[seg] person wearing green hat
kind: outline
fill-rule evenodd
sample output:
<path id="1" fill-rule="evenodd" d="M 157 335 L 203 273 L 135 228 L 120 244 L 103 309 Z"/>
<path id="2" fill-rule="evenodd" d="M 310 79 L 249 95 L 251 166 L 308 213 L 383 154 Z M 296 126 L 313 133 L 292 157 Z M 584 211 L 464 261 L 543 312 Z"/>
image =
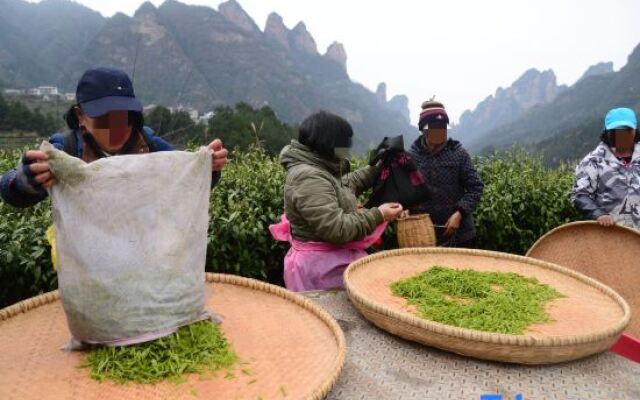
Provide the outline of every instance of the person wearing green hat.
<path id="1" fill-rule="evenodd" d="M 573 189 L 571 195 L 571 200 L 575 207 L 582 212 L 585 217 L 597 220 L 600 225 L 609 226 L 618 224 L 640 230 L 640 135 L 637 128 L 637 119 L 634 110 L 627 108 L 613 108 L 605 115 L 604 129 L 601 135 L 601 143 L 578 164 Z"/>

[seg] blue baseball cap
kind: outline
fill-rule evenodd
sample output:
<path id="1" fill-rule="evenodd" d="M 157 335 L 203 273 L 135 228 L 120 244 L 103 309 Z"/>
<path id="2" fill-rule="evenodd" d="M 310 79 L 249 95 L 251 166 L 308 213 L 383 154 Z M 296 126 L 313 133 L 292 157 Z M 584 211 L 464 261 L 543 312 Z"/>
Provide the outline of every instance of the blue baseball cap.
<path id="1" fill-rule="evenodd" d="M 116 110 L 125 110 L 142 112 L 143 108 L 142 104 L 135 96 L 133 86 L 131 80 L 125 72 L 117 69 L 101 67 L 100 68 L 90 69 L 83 74 L 77 86 L 76 93 L 76 100 L 83 112 L 87 114 L 90 118 L 95 118 Z"/>
<path id="2" fill-rule="evenodd" d="M 637 121 L 635 113 L 632 109 L 628 108 L 616 108 L 610 110 L 605 117 L 605 130 L 611 130 L 623 127 L 629 127 L 637 130 Z"/>

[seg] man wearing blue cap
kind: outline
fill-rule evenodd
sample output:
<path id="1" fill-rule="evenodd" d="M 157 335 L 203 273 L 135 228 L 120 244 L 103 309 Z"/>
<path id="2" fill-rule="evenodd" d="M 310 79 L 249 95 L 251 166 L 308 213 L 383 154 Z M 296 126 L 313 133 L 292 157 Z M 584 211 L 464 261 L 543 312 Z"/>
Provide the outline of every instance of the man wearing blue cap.
<path id="1" fill-rule="evenodd" d="M 57 148 L 88 162 L 104 157 L 123 154 L 137 154 L 173 150 L 171 145 L 155 135 L 153 131 L 143 124 L 143 105 L 135 96 L 131 80 L 124 71 L 111 68 L 96 68 L 85 71 L 76 88 L 76 104 L 66 113 L 65 118 L 70 131 L 65 134 L 56 133 L 48 140 Z M 15 207 L 30 207 L 47 197 L 46 189 L 55 183 L 55 177 L 50 170 L 45 152 L 31 149 L 24 154 L 16 169 L 5 173 L 0 179 L 0 197 L 9 204 Z M 220 177 L 221 170 L 227 162 L 227 151 L 220 140 L 216 139 L 207 146 L 213 151 L 212 166 L 212 185 L 216 184 Z"/>
<path id="2" fill-rule="evenodd" d="M 579 163 L 576 169 L 576 176 L 571 196 L 571 200 L 577 209 L 581 211 L 587 218 L 596 219 L 602 226 L 609 226 L 619 224 L 640 230 L 640 143 L 640 135 L 637 129 L 637 120 L 635 112 L 628 108 L 614 108 L 607 113 L 605 119 L 605 128 L 601 136 L 601 143 Z"/>

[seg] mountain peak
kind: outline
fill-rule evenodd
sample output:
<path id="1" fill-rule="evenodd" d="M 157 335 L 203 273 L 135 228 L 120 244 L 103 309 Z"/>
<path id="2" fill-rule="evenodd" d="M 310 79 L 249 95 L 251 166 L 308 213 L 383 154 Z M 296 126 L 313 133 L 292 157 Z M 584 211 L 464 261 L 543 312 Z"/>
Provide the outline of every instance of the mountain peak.
<path id="1" fill-rule="evenodd" d="M 474 140 L 491 130 L 499 126 L 510 122 L 517 118 L 532 107 L 552 102 L 566 87 L 557 85 L 556 77 L 554 71 L 550 69 L 542 71 L 532 68 L 527 70 L 507 88 L 498 87 L 494 95 L 490 95 L 477 105 L 473 111 L 465 111 L 460 117 L 460 121 L 456 129 L 457 134 L 466 139 Z"/>
<path id="2" fill-rule="evenodd" d="M 297 49 L 310 54 L 318 54 L 316 43 L 312 36 L 308 31 L 304 22 L 300 21 L 290 32 L 291 44 L 293 48 Z"/>
<path id="3" fill-rule="evenodd" d="M 101 19 L 105 18 L 98 12 L 78 2 L 67 0 L 44 0 L 40 2 L 32 5 L 36 6 L 39 9 L 47 13 L 51 13 L 56 16 L 55 18 L 60 15 L 67 15 L 73 13 L 81 12 L 84 14 L 82 18 L 86 18 L 89 14 L 93 18 L 99 17 Z M 30 2 L 23 2 L 26 4 L 33 4 Z"/>
<path id="4" fill-rule="evenodd" d="M 628 57 L 627 61 L 627 65 L 632 64 L 636 64 L 640 63 L 640 44 L 636 46 L 632 52 Z"/>
<path id="5" fill-rule="evenodd" d="M 299 21 L 297 25 L 291 30 L 294 31 L 303 32 L 307 32 L 306 25 L 303 21 Z"/>
<path id="6" fill-rule="evenodd" d="M 541 71 L 533 68 L 528 70 L 507 89 L 502 93 L 513 100 L 524 110 L 528 109 L 538 104 L 550 102 L 558 95 L 558 87 L 555 74 L 551 69 Z"/>
<path id="7" fill-rule="evenodd" d="M 530 84 L 538 79 L 549 80 L 553 80 L 555 83 L 556 77 L 554 71 L 550 69 L 541 71 L 535 68 L 531 68 L 524 72 L 512 85 L 512 87 L 517 87 Z"/>
<path id="8" fill-rule="evenodd" d="M 160 7 L 167 7 L 167 6 L 171 7 L 182 6 L 186 6 L 186 5 L 177 0 L 165 0 L 161 5 Z"/>
<path id="9" fill-rule="evenodd" d="M 347 55 L 343 45 L 338 42 L 333 42 L 327 49 L 325 56 L 329 59 L 339 64 L 346 73 L 347 67 L 346 65 L 347 61 Z"/>
<path id="10" fill-rule="evenodd" d="M 580 81 L 588 77 L 592 76 L 605 74 L 614 72 L 613 67 L 613 62 L 600 62 L 600 63 L 593 65 L 589 67 L 578 81 Z"/>
<path id="11" fill-rule="evenodd" d="M 376 90 L 376 97 L 379 103 L 382 104 L 386 104 L 387 100 L 387 86 L 385 82 L 380 82 Z"/>
<path id="12" fill-rule="evenodd" d="M 156 15 L 157 9 L 150 1 L 146 1 L 135 11 L 134 18 L 135 18 L 146 15 Z"/>
<path id="13" fill-rule="evenodd" d="M 410 124 L 410 117 L 409 100 L 406 95 L 394 95 L 387 103 L 387 107 L 399 113 L 404 119 L 407 124 Z"/>
<path id="14" fill-rule="evenodd" d="M 265 27 L 264 33 L 267 38 L 275 41 L 280 44 L 286 48 L 290 47 L 289 46 L 288 39 L 288 30 L 284 24 L 282 17 L 278 14 L 274 12 L 269 14 Z"/>
<path id="15" fill-rule="evenodd" d="M 131 28 L 138 33 L 144 40 L 142 43 L 146 46 L 150 46 L 166 38 L 167 33 L 165 28 L 159 22 L 158 11 L 156 7 L 148 1 L 141 5 L 135 13 L 133 19 L 136 21 Z"/>
<path id="16" fill-rule="evenodd" d="M 243 30 L 247 32 L 259 32 L 259 29 L 253 20 L 246 12 L 236 0 L 229 0 L 225 2 L 220 4 L 218 8 L 219 13 L 221 14 L 230 21 Z"/>

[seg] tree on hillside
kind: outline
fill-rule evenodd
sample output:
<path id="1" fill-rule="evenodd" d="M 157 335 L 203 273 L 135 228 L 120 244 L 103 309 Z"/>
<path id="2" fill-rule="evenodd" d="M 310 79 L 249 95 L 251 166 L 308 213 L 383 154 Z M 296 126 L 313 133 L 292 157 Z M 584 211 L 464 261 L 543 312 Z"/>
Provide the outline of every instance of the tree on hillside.
<path id="1" fill-rule="evenodd" d="M 186 111 L 181 111 L 171 112 L 168 108 L 161 106 L 157 106 L 145 116 L 145 124 L 153 129 L 157 135 L 166 139 L 175 145 L 183 146 L 189 143 L 202 143 L 205 130 L 205 125 L 194 122 Z"/>
<path id="2" fill-rule="evenodd" d="M 57 118 L 50 114 L 44 114 L 38 109 L 32 111 L 25 105 L 18 101 L 8 101 L 0 94 L 0 131 L 9 132 L 35 132 L 41 136 L 47 136 L 56 131 L 62 128 L 62 120 Z"/>
<path id="3" fill-rule="evenodd" d="M 238 103 L 234 108 L 227 106 L 222 106 L 215 109 L 215 115 L 209 120 L 208 129 L 209 138 L 217 137 L 224 141 L 226 148 L 235 148 L 246 149 L 253 144 L 257 144 L 269 153 L 275 155 L 293 138 L 297 137 L 297 129 L 280 121 L 273 110 L 267 106 L 257 109 L 246 103 Z"/>

